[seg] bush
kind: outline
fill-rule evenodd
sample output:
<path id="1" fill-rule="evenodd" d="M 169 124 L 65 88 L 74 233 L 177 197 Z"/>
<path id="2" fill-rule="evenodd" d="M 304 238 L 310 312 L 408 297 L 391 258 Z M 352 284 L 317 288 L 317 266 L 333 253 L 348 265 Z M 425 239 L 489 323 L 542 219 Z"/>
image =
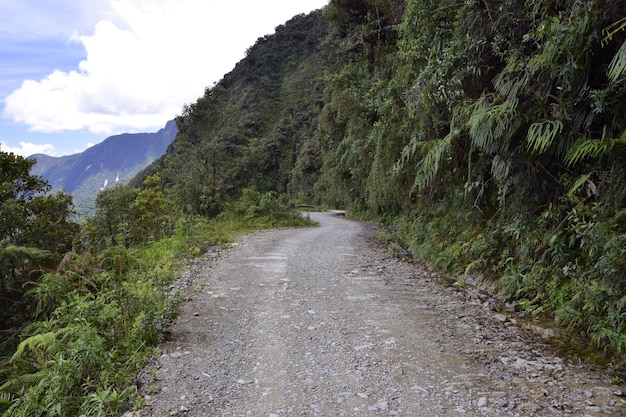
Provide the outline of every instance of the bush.
<path id="1" fill-rule="evenodd" d="M 310 220 L 300 215 L 296 210 L 294 204 L 290 202 L 286 195 L 273 192 L 268 192 L 263 194 L 251 189 L 245 189 L 241 198 L 233 204 L 230 210 L 219 217 L 223 220 L 227 220 L 239 223 L 246 228 L 253 228 L 260 229 L 276 227 L 296 227 L 309 226 L 313 224 Z"/>

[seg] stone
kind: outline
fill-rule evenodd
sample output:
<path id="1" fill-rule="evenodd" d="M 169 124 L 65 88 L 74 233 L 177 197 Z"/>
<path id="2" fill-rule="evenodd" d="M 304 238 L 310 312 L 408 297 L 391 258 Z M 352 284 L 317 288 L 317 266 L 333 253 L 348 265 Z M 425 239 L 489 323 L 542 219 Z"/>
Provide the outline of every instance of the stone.
<path id="1" fill-rule="evenodd" d="M 482 408 L 487 406 L 488 402 L 488 399 L 485 397 L 481 397 L 478 401 L 477 406 Z"/>
<path id="2" fill-rule="evenodd" d="M 494 318 L 499 321 L 499 322 L 504 323 L 508 321 L 508 318 L 506 314 L 498 313 L 499 314 L 494 314 Z"/>
<path id="3" fill-rule="evenodd" d="M 509 404 L 508 400 L 507 400 L 503 398 L 500 398 L 495 401 L 495 405 L 498 407 L 503 408 L 507 408 Z"/>
<path id="4" fill-rule="evenodd" d="M 586 406 L 585 409 L 586 412 L 594 413 L 598 413 L 602 412 L 602 408 L 598 406 L 592 405 L 588 406 Z"/>
<path id="5" fill-rule="evenodd" d="M 368 406 L 368 411 L 383 411 L 387 410 L 388 406 L 388 402 L 386 400 L 382 400 L 378 402 L 369 407 Z"/>
<path id="6" fill-rule="evenodd" d="M 538 404 L 534 402 L 525 402 L 520 404 L 517 408 L 518 411 L 533 413 L 538 411 L 542 409 L 542 407 Z"/>

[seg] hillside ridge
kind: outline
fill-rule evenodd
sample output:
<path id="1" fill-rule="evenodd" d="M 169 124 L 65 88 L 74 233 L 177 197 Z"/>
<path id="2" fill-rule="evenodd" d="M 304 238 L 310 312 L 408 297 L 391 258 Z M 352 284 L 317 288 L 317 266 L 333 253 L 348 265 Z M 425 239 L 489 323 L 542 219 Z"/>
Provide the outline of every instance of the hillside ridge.
<path id="1" fill-rule="evenodd" d="M 177 130 L 175 122 L 171 120 L 166 123 L 165 127 L 153 133 L 126 133 L 110 136 L 100 143 L 90 147 L 83 152 L 67 156 L 55 157 L 36 153 L 28 158 L 38 160 L 32 170 L 32 174 L 42 176 L 51 186 L 53 191 L 64 191 L 73 195 L 75 205 L 79 214 L 84 215 L 93 213 L 93 206 L 97 193 L 103 189 L 118 183 L 127 183 L 141 170 L 165 153 L 167 148 L 176 137 Z"/>

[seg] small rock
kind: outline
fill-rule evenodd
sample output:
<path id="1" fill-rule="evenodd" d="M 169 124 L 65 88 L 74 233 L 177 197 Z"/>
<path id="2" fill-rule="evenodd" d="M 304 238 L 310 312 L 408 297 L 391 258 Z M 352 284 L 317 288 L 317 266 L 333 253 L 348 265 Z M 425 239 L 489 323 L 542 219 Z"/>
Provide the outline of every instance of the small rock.
<path id="1" fill-rule="evenodd" d="M 532 402 L 524 402 L 526 403 L 521 403 L 517 408 L 518 411 L 533 413 L 538 411 L 542 409 L 542 408 L 539 404 Z"/>
<path id="2" fill-rule="evenodd" d="M 505 303 L 505 309 L 510 312 L 518 312 L 521 310 L 519 304 L 515 302 L 511 302 L 509 303 Z"/>
<path id="3" fill-rule="evenodd" d="M 385 411 L 388 407 L 388 402 L 384 400 L 382 400 L 373 405 L 368 408 L 368 411 Z"/>
<path id="4" fill-rule="evenodd" d="M 508 317 L 504 314 L 498 313 L 499 314 L 494 314 L 494 318 L 499 321 L 499 322 L 504 323 L 508 321 Z"/>
<path id="5" fill-rule="evenodd" d="M 485 397 L 481 397 L 478 401 L 477 406 L 482 408 L 487 406 L 488 402 L 488 399 Z"/>
<path id="6" fill-rule="evenodd" d="M 495 400 L 495 405 L 500 408 L 504 408 L 508 407 L 509 404 L 507 400 L 503 398 L 502 398 Z"/>

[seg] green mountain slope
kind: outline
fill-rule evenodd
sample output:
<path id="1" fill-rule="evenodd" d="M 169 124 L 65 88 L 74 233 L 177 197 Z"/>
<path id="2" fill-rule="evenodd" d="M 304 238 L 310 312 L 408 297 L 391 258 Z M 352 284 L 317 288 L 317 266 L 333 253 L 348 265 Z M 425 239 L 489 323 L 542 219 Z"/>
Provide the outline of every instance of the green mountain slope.
<path id="1" fill-rule="evenodd" d="M 318 129 L 317 120 L 323 106 L 324 65 L 320 50 L 326 27 L 320 20 L 320 11 L 306 16 L 297 16 L 286 24 L 277 28 L 275 34 L 261 38 L 249 49 L 245 58 L 215 86 L 207 89 L 204 96 L 184 109 L 183 114 L 177 120 L 178 136 L 166 154 L 135 179 L 133 184 L 139 186 L 145 176 L 157 172 L 170 189 L 170 194 L 184 207 L 193 212 L 208 215 L 218 214 L 226 200 L 237 197 L 245 187 L 253 187 L 263 192 L 267 191 L 311 193 L 310 184 L 315 180 L 310 177 L 302 187 L 292 180 L 299 153 L 306 153 Z M 313 176 L 318 175 L 319 163 L 310 170 Z"/>
<path id="2" fill-rule="evenodd" d="M 93 213 L 95 197 L 101 189 L 112 186 L 118 183 L 126 183 L 136 175 L 139 171 L 164 154 L 170 143 L 174 140 L 177 131 L 174 121 L 169 121 L 164 128 L 154 133 L 123 134 L 112 136 L 80 153 L 68 156 L 54 157 L 39 154 L 28 157 L 38 160 L 32 170 L 32 174 L 41 176 L 51 185 L 53 190 L 63 190 L 73 195 L 73 200 L 79 215 L 88 215 Z"/>

